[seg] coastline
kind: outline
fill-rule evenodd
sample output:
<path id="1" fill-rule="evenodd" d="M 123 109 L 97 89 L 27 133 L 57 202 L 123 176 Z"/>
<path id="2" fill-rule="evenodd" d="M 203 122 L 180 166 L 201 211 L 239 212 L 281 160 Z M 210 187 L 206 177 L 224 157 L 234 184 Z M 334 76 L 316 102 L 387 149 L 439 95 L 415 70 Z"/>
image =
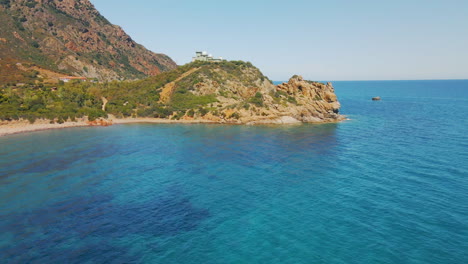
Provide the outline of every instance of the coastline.
<path id="1" fill-rule="evenodd" d="M 166 124 L 216 124 L 220 123 L 220 122 L 209 120 L 202 119 L 180 120 L 174 120 L 159 118 L 126 118 L 122 119 L 114 118 L 110 118 L 109 121 L 110 121 L 114 124 L 124 124 L 141 123 L 145 123 Z"/>
<path id="2" fill-rule="evenodd" d="M 83 120 L 79 120 L 75 122 L 70 122 L 68 121 L 61 124 L 56 124 L 58 123 L 51 124 L 49 120 L 41 119 L 37 120 L 32 125 L 28 120 L 24 120 L 20 120 L 10 121 L 0 121 L 0 137 L 10 135 L 31 132 L 46 130 L 67 128 L 74 127 L 78 127 L 91 126 L 87 122 Z"/>
<path id="3" fill-rule="evenodd" d="M 220 123 L 208 120 L 174 120 L 155 118 L 128 118 L 122 119 L 112 118 L 91 122 L 84 119 L 80 119 L 75 122 L 68 121 L 61 124 L 55 123 L 51 125 L 50 120 L 42 119 L 38 119 L 32 125 L 28 120 L 0 121 L 0 137 L 17 134 L 40 131 L 58 129 L 77 127 L 107 126 L 122 124 L 141 123 L 170 124 L 183 124 Z"/>
<path id="4" fill-rule="evenodd" d="M 151 123 L 154 124 L 214 124 L 237 125 L 299 125 L 303 123 L 295 119 L 292 119 L 288 117 L 283 117 L 275 119 L 267 119 L 248 122 L 223 122 L 206 119 L 188 119 L 174 120 L 158 118 L 125 118 L 121 119 L 110 115 L 108 119 L 102 119 L 94 121 L 89 121 L 85 118 L 81 118 L 74 122 L 68 121 L 61 124 L 55 123 L 51 124 L 49 119 L 38 119 L 32 124 L 27 120 L 22 119 L 11 121 L 0 121 L 0 137 L 17 134 L 40 131 L 58 129 L 77 127 L 108 126 L 126 124 Z M 348 120 L 347 118 L 332 121 L 310 122 L 315 124 L 336 123 Z"/>

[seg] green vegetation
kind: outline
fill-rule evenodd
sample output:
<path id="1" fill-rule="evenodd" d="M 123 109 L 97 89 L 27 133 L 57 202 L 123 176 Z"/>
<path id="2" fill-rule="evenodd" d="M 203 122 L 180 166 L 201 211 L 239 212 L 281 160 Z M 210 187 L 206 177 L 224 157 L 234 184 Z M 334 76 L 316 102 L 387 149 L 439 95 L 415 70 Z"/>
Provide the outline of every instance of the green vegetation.
<path id="1" fill-rule="evenodd" d="M 27 119 L 31 122 L 38 118 L 55 119 L 61 120 L 74 119 L 78 117 L 88 116 L 91 121 L 99 117 L 107 117 L 107 114 L 101 110 L 101 102 L 86 89 L 86 87 L 79 83 L 75 83 L 69 85 L 63 86 L 55 90 L 42 85 L 38 85 L 34 87 L 16 88 L 7 88 L 0 90 L 0 120 L 16 120 L 22 118 Z"/>
<path id="2" fill-rule="evenodd" d="M 214 95 L 198 96 L 195 95 L 189 92 L 184 93 L 180 93 L 180 91 L 176 93 L 173 95 L 170 105 L 174 110 L 183 110 L 183 111 L 212 103 L 217 101 Z"/>
<path id="3" fill-rule="evenodd" d="M 235 113 L 231 114 L 230 118 L 239 119 L 240 118 L 240 114 L 237 112 L 233 112 Z"/>
<path id="4" fill-rule="evenodd" d="M 259 107 L 262 107 L 264 105 L 263 98 L 262 94 L 259 92 L 257 92 L 254 97 L 250 98 L 249 102 Z"/>
<path id="5" fill-rule="evenodd" d="M 28 0 L 25 4 L 26 6 L 30 8 L 34 8 L 37 4 L 38 3 L 33 0 Z"/>
<path id="6" fill-rule="evenodd" d="M 196 112 L 192 109 L 191 109 L 185 114 L 190 117 L 194 117 L 195 113 Z"/>
<path id="7" fill-rule="evenodd" d="M 287 99 L 288 102 L 293 104 L 297 105 L 298 103 L 295 97 L 291 96 L 288 96 Z"/>
<path id="8" fill-rule="evenodd" d="M 60 121 L 71 120 L 86 116 L 91 120 L 111 114 L 121 118 L 126 117 L 150 117 L 179 119 L 185 116 L 193 117 L 206 115 L 210 112 L 222 115 L 219 111 L 221 106 L 216 98 L 216 94 L 201 95 L 196 93 L 198 84 L 209 81 L 214 86 L 223 87 L 228 84 L 228 81 L 247 82 L 246 87 L 254 87 L 261 74 L 259 70 L 247 62 L 232 62 L 210 63 L 196 62 L 181 66 L 174 70 L 141 80 L 133 81 L 116 81 L 104 83 L 80 82 L 60 83 L 56 85 L 37 83 L 31 83 L 21 87 L 6 85 L 0 89 L 0 120 L 10 120 L 22 118 L 33 122 L 38 118 L 43 118 Z M 262 93 L 258 92 L 254 96 L 241 103 L 231 105 L 226 108 L 242 108 L 249 109 L 253 106 L 264 107 L 264 99 Z M 165 85 L 175 81 L 174 89 L 169 100 L 165 100 L 166 104 L 160 101 L 160 95 Z M 40 72 L 32 71 L 27 73 L 31 79 L 36 77 Z M 234 112 L 229 118 L 240 118 L 239 112 Z M 107 100 L 106 109 L 102 112 L 103 98 Z M 225 95 L 233 98 L 237 97 L 230 92 L 225 91 Z M 192 73 L 181 78 L 182 74 L 194 69 Z M 90 70 L 84 67 L 84 71 Z"/>
<path id="9" fill-rule="evenodd" d="M 198 109 L 198 111 L 200 114 L 202 116 L 206 115 L 209 111 L 209 110 L 202 107 Z"/>
<path id="10" fill-rule="evenodd" d="M 11 1 L 9 0 L 0 0 L 0 5 L 5 6 L 3 7 L 9 8 L 10 6 Z"/>
<path id="11" fill-rule="evenodd" d="M 32 41 L 31 44 L 34 48 L 39 48 L 40 46 L 38 42 L 36 41 Z"/>
<path id="12" fill-rule="evenodd" d="M 270 94 L 274 100 L 275 103 L 279 104 L 285 102 L 282 100 L 285 100 L 290 103 L 293 104 L 298 105 L 298 103 L 295 97 L 290 95 L 287 93 L 283 91 L 277 91 L 275 92 Z"/>

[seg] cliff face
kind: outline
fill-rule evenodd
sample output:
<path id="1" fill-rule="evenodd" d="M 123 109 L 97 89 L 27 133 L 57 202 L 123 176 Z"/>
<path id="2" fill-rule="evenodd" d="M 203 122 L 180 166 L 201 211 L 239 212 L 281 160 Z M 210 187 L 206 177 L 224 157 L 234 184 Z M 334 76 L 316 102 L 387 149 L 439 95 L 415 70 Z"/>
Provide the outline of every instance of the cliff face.
<path id="1" fill-rule="evenodd" d="M 31 75 L 48 75 L 41 70 L 50 70 L 55 72 L 104 80 L 141 78 L 150 75 L 156 75 L 164 71 L 174 69 L 177 65 L 166 55 L 153 53 L 137 43 L 118 26 L 112 25 L 97 11 L 89 0 L 1 0 L 0 6 L 0 65 L 3 70 L 0 74 L 0 82 L 15 81 L 20 81 L 22 77 L 31 77 Z M 38 76 L 46 79 L 51 76 Z"/>
<path id="2" fill-rule="evenodd" d="M 276 86 L 276 90 L 284 92 L 293 99 L 294 97 L 296 107 L 281 109 L 291 112 L 291 116 L 303 122 L 310 122 L 331 121 L 343 118 L 339 114 L 340 104 L 334 91 L 334 89 L 331 83 L 324 84 L 317 82 L 306 81 L 300 76 L 295 76 L 290 79 L 288 83 L 284 83 Z"/>
<path id="3" fill-rule="evenodd" d="M 188 120 L 205 120 L 224 123 L 241 123 L 245 124 L 268 123 L 331 122 L 339 121 L 344 118 L 339 112 L 340 105 L 334 92 L 334 88 L 330 83 L 325 84 L 303 80 L 302 76 L 293 76 L 288 82 L 276 86 L 255 67 L 249 63 L 235 62 L 209 63 L 194 63 L 181 67 L 175 72 L 169 72 L 167 76 L 172 76 L 172 81 L 166 83 L 154 80 L 153 83 L 159 83 L 153 91 L 159 94 L 158 109 L 165 108 L 167 114 L 166 118 Z M 150 116 L 161 117 L 157 111 L 152 113 L 151 106 L 141 106 L 152 104 L 134 102 L 144 109 L 134 110 Z M 114 100 L 121 101 L 129 101 L 125 98 L 112 98 L 109 103 Z M 151 86 L 151 81 L 144 86 Z"/>

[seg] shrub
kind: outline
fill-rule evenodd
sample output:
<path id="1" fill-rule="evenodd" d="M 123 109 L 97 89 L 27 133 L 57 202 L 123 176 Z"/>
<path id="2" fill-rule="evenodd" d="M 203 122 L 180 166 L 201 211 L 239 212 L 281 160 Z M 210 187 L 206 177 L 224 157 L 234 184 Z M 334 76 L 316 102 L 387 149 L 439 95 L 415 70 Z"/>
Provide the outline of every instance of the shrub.
<path id="1" fill-rule="evenodd" d="M 6 102 L 8 102 L 8 97 L 7 96 L 0 93 L 0 104 Z"/>
<path id="2" fill-rule="evenodd" d="M 28 1 L 26 4 L 26 6 L 30 8 L 34 8 L 37 4 L 37 2 L 33 1 Z"/>
<path id="3" fill-rule="evenodd" d="M 201 116 L 207 115 L 206 114 L 210 111 L 204 108 L 199 108 L 199 112 Z"/>
<path id="4" fill-rule="evenodd" d="M 6 7 L 7 8 L 11 7 L 10 6 L 10 2 L 12 1 L 8 0 L 0 0 L 0 5 L 2 5 Z"/>
<path id="5" fill-rule="evenodd" d="M 257 92 L 254 97 L 250 98 L 249 102 L 259 107 L 262 107 L 264 103 L 263 101 L 263 97 L 261 93 L 259 92 Z"/>
<path id="6" fill-rule="evenodd" d="M 206 105 L 210 103 L 217 102 L 217 100 L 214 95 L 209 95 L 199 96 L 195 95 L 190 92 L 185 92 L 187 93 L 175 93 L 173 97 L 170 105 L 175 109 L 178 110 L 183 110 L 192 109 L 197 107 Z"/>
<path id="7" fill-rule="evenodd" d="M 29 124 L 34 124 L 36 120 L 36 117 L 33 115 L 29 116 L 28 115 L 27 120 L 31 123 Z"/>
<path id="8" fill-rule="evenodd" d="M 297 104 L 296 105 L 298 104 L 296 98 L 292 96 L 288 96 L 287 99 L 287 101 L 293 104 Z"/>
<path id="9" fill-rule="evenodd" d="M 171 118 L 174 120 L 179 120 L 186 114 L 183 112 L 176 112 L 176 114 Z"/>
<path id="10" fill-rule="evenodd" d="M 187 113 L 186 115 L 189 117 L 194 117 L 195 113 L 196 112 L 192 109 L 190 109 Z"/>
<path id="11" fill-rule="evenodd" d="M 101 117 L 107 118 L 107 114 L 103 111 L 99 109 L 90 109 L 87 111 L 88 119 L 89 121 L 93 121 Z"/>
<path id="12" fill-rule="evenodd" d="M 231 114 L 230 118 L 239 119 L 240 118 L 240 114 L 237 112 L 233 112 L 235 113 Z"/>
<path id="13" fill-rule="evenodd" d="M 154 117 L 161 118 L 165 118 L 171 115 L 173 111 L 169 108 L 158 107 L 155 109 L 154 116 Z"/>

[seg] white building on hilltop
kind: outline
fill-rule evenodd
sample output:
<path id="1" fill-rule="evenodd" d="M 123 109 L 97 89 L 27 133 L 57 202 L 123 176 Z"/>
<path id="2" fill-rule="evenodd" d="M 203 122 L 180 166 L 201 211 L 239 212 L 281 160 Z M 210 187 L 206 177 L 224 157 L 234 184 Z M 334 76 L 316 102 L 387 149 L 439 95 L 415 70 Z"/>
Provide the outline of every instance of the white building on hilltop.
<path id="1" fill-rule="evenodd" d="M 213 58 L 213 56 L 205 51 L 197 51 L 195 57 L 193 57 L 192 62 L 198 61 L 215 62 L 219 62 L 223 61 L 223 58 L 221 57 L 217 58 Z"/>

